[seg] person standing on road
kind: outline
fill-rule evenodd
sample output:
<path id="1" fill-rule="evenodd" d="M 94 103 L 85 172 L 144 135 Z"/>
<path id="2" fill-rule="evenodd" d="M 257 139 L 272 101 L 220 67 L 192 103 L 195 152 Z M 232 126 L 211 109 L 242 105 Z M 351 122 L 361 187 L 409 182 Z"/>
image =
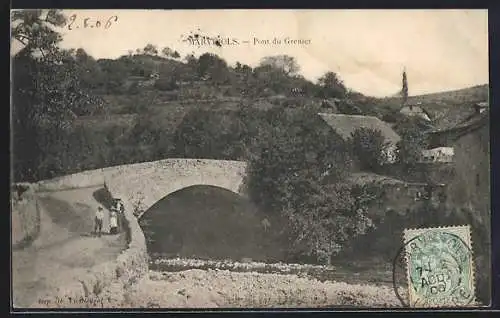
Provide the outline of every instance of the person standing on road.
<path id="1" fill-rule="evenodd" d="M 124 210 L 124 206 L 123 202 L 119 199 L 116 199 L 114 205 L 114 209 L 117 213 L 118 232 L 122 232 L 123 230 L 123 226 Z"/>
<path id="2" fill-rule="evenodd" d="M 104 216 L 103 208 L 100 206 L 99 206 L 95 216 L 95 224 L 94 233 L 99 237 L 100 237 L 102 232 L 102 228 Z"/>
<path id="3" fill-rule="evenodd" d="M 118 231 L 117 213 L 113 208 L 110 213 L 110 234 L 117 234 L 118 232 Z"/>

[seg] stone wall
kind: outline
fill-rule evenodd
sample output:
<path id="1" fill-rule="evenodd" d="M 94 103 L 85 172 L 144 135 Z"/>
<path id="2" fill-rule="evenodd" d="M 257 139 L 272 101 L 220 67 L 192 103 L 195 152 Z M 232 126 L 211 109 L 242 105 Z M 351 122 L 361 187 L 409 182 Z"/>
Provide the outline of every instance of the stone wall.
<path id="1" fill-rule="evenodd" d="M 398 164 L 385 165 L 379 173 L 397 178 L 409 182 L 414 182 L 448 184 L 455 178 L 455 166 L 453 162 L 440 163 L 436 162 L 434 163 L 417 163 L 412 169 L 408 169 Z"/>
<path id="2" fill-rule="evenodd" d="M 438 186 L 430 188 L 424 184 L 417 184 L 399 183 L 397 184 L 385 184 L 380 186 L 383 190 L 383 197 L 369 207 L 370 215 L 375 217 L 383 219 L 389 211 L 401 216 L 405 216 L 428 199 L 433 208 L 445 203 L 446 197 L 446 187 L 442 186 Z"/>

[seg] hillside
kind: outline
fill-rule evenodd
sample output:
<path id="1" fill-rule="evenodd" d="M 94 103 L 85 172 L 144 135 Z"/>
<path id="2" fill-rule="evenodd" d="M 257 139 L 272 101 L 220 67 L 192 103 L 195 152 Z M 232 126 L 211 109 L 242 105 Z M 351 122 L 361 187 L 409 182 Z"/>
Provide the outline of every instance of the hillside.
<path id="1" fill-rule="evenodd" d="M 186 116 L 194 111 L 233 111 L 239 113 L 262 112 L 287 109 L 302 109 L 314 113 L 332 113 L 374 116 L 392 124 L 400 121 L 401 100 L 397 98 L 374 98 L 348 89 L 336 73 L 328 72 L 315 83 L 297 74 L 285 71 L 279 61 L 254 67 L 237 63 L 233 67 L 217 55 L 206 53 L 197 58 L 189 55 L 182 59 L 143 53 L 125 55 L 115 59 L 95 59 L 79 48 L 69 65 L 83 88 L 93 96 L 98 96 L 98 101 L 71 110 L 76 117 L 65 137 L 45 141 L 48 151 L 38 154 L 24 154 L 25 162 L 18 162 L 16 169 L 16 180 L 34 180 L 106 166 L 181 156 L 174 147 L 183 141 L 175 141 L 176 132 Z M 486 84 L 462 90 L 410 97 L 411 102 L 420 103 L 430 114 L 435 123 L 448 119 L 451 124 L 470 110 L 470 103 L 484 100 L 488 93 Z M 220 123 L 212 122 L 213 127 L 219 127 L 221 131 L 232 129 L 231 122 Z M 20 77 L 13 80 L 20 82 L 24 81 L 23 72 L 15 72 Z M 19 67 L 23 66 L 24 60 L 18 60 Z M 43 132 L 48 137 L 52 132 Z M 53 134 L 62 136 L 60 131 Z M 296 63 L 292 57 L 290 63 Z"/>
<path id="2" fill-rule="evenodd" d="M 416 96 L 412 96 L 408 99 L 412 102 L 431 103 L 438 103 L 440 102 L 454 104 L 458 104 L 466 102 L 478 102 L 483 101 L 488 99 L 489 93 L 489 89 L 488 84 L 479 85 L 471 87 L 458 90 L 448 91 L 436 93 L 422 95 Z"/>
<path id="3" fill-rule="evenodd" d="M 409 95 L 408 102 L 414 104 L 420 104 L 423 106 L 430 107 L 431 109 L 446 108 L 452 106 L 460 105 L 488 100 L 489 92 L 489 88 L 488 84 L 480 85 L 462 89 L 428 94 L 412 96 Z M 397 97 L 391 97 L 389 98 L 381 98 L 379 102 L 391 106 L 397 109 L 401 103 L 401 98 Z"/>
<path id="4" fill-rule="evenodd" d="M 83 74 L 82 81 L 105 100 L 105 106 L 102 112 L 109 114 L 143 114 L 150 113 L 165 129 L 170 130 L 178 124 L 179 116 L 194 108 L 236 110 L 243 108 L 269 109 L 278 106 L 293 107 L 312 107 L 320 109 L 323 99 L 335 99 L 333 112 L 375 116 L 383 119 L 397 112 L 401 106 L 401 97 L 378 98 L 367 96 L 355 91 L 348 91 L 335 74 L 328 84 L 324 82 L 313 83 L 298 75 L 285 74 L 269 65 L 252 68 L 246 65 L 229 66 L 224 60 L 215 55 L 206 53 L 197 58 L 187 56 L 185 61 L 148 54 L 138 54 L 123 56 L 115 60 L 103 59 L 95 61 L 87 56 L 87 67 L 93 75 Z M 441 118 L 449 112 L 469 107 L 470 103 L 488 100 L 488 84 L 463 89 L 408 97 L 410 103 L 419 104 L 427 110 L 433 119 Z M 173 109 L 177 120 L 167 119 Z M 150 80 L 155 73 L 158 78 Z"/>

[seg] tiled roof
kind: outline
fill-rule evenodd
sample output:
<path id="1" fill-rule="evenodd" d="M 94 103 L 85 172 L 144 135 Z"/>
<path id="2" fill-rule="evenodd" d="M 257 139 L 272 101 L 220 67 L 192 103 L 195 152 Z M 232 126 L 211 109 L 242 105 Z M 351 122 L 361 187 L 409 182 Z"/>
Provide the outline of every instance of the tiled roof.
<path id="1" fill-rule="evenodd" d="M 351 135 L 357 128 L 365 128 L 377 130 L 380 130 L 388 142 L 395 144 L 401 140 L 400 136 L 393 130 L 389 124 L 376 117 L 372 116 L 351 115 L 337 114 L 329 114 L 321 113 L 319 114 L 326 123 L 331 127 L 345 140 L 351 137 Z"/>

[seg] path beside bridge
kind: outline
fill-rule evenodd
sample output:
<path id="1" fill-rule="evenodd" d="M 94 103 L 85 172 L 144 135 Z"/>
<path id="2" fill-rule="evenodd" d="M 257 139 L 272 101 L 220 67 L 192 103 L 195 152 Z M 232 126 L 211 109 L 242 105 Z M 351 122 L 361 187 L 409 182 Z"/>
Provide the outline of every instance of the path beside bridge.
<path id="1" fill-rule="evenodd" d="M 126 248 L 126 234 L 112 235 L 105 234 L 99 238 L 91 235 L 93 229 L 95 211 L 100 203 L 96 200 L 96 195 L 102 187 L 93 187 L 38 194 L 42 207 L 40 235 L 31 246 L 12 252 L 12 282 L 14 307 L 35 307 L 40 296 L 70 282 L 87 271 L 94 266 L 117 258 L 121 251 Z M 102 231 L 109 232 L 109 216 L 106 212 Z"/>

